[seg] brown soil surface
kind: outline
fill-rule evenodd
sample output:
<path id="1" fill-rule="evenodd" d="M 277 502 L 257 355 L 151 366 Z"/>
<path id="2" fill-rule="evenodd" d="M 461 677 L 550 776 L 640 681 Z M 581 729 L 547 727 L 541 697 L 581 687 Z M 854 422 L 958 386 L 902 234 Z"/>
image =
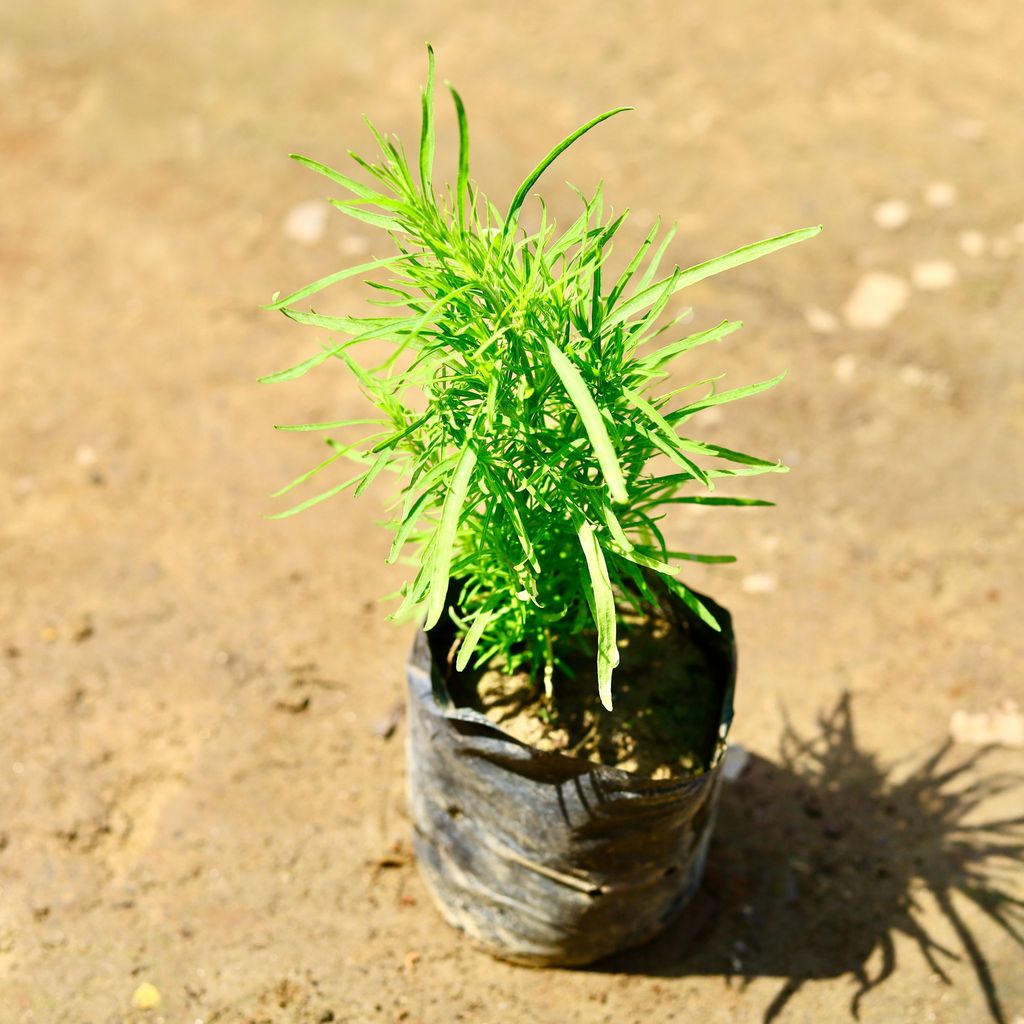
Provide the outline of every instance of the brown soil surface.
<path id="1" fill-rule="evenodd" d="M 942 749 L 953 710 L 980 711 L 1021 694 L 1024 381 L 1023 21 L 1018 0 L 791 3 L 510 4 L 240 0 L 5 0 L 0 6 L 0 882 L 0 1024 L 191 1024 L 728 1022 L 848 1020 L 956 1024 L 1024 1017 L 1022 951 L 999 923 L 1024 887 L 1010 821 L 1021 814 L 1020 750 Z M 779 501 L 771 510 L 681 509 L 666 525 L 671 547 L 737 553 L 737 566 L 698 568 L 686 579 L 733 610 L 741 654 L 734 739 L 753 752 L 747 771 L 725 790 L 705 887 L 677 928 L 647 948 L 588 971 L 529 971 L 490 961 L 441 924 L 408 858 L 399 713 L 410 630 L 393 629 L 376 599 L 398 586 L 379 527 L 386 492 L 324 503 L 298 519 L 272 523 L 269 493 L 318 459 L 315 439 L 271 431 L 270 425 L 364 415 L 358 391 L 339 368 L 271 388 L 254 382 L 317 351 L 319 334 L 256 309 L 272 295 L 387 250 L 373 230 L 320 214 L 327 185 L 285 158 L 293 150 L 340 163 L 348 146 L 369 151 L 362 112 L 415 144 L 425 38 L 468 103 L 475 175 L 500 204 L 550 145 L 593 114 L 627 101 L 638 108 L 595 132 L 544 179 L 552 212 L 563 221 L 577 209 L 564 178 L 635 210 L 622 239 L 637 245 L 658 212 L 681 223 L 671 256 L 684 265 L 788 228 L 824 221 L 820 239 L 689 290 L 697 326 L 734 316 L 748 325 L 725 344 L 693 352 L 686 375 L 746 383 L 791 370 L 780 389 L 700 418 L 705 436 L 735 448 L 783 457 L 795 470 L 736 491 Z M 443 112 L 438 172 L 452 167 L 453 119 Z M 360 308 L 363 292 L 347 281 L 330 298 L 338 309 Z"/>
<path id="2" fill-rule="evenodd" d="M 466 680 L 463 702 L 482 712 L 516 739 L 542 750 L 563 753 L 659 779 L 705 772 L 715 752 L 726 681 L 713 667 L 702 650 L 663 617 L 653 616 L 648 621 L 627 612 L 620 621 L 619 638 L 620 662 L 613 679 L 613 711 L 606 710 L 599 700 L 592 642 L 570 657 L 571 672 L 555 673 L 550 699 L 544 692 L 543 683 L 523 672 L 507 675 L 498 660 L 477 676 Z"/>

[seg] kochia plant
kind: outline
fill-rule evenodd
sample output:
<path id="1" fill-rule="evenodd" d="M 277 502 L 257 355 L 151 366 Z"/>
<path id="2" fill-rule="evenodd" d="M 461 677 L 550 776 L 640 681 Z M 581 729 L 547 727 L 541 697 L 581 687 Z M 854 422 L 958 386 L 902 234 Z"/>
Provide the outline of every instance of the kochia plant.
<path id="1" fill-rule="evenodd" d="M 298 322 L 328 330 L 334 336 L 313 357 L 264 381 L 292 380 L 329 359 L 343 362 L 379 411 L 379 418 L 280 427 L 285 430 L 344 430 L 366 424 L 371 429 L 358 439 L 330 440 L 331 456 L 283 490 L 289 490 L 344 458 L 360 464 L 357 473 L 278 515 L 292 515 L 350 487 L 359 494 L 384 472 L 400 480 L 389 562 L 411 551 L 414 571 L 401 589 L 397 620 L 420 616 L 429 630 L 450 613 L 460 637 L 457 669 L 501 656 L 508 671 L 526 668 L 550 690 L 566 638 L 595 631 L 600 700 L 611 709 L 618 607 L 627 604 L 642 613 L 657 603 L 648 581 L 652 572 L 712 626 L 714 618 L 677 577 L 679 561 L 731 562 L 731 557 L 669 550 L 658 524 L 668 504 L 763 505 L 768 502 L 712 495 L 715 478 L 785 470 L 783 465 L 679 433 L 699 411 L 762 392 L 782 377 L 730 390 L 716 391 L 677 400 L 678 391 L 658 392 L 668 368 L 683 352 L 730 335 L 741 323 L 726 321 L 680 339 L 671 334 L 687 314 L 664 323 L 662 315 L 673 296 L 689 285 L 819 233 L 819 226 L 795 231 L 662 276 L 657 271 L 674 232 L 654 227 L 620 273 L 606 270 L 614 239 L 628 215 L 605 213 L 600 186 L 572 225 L 560 232 L 540 202 L 538 229 L 528 234 L 518 226 L 523 203 L 547 167 L 580 136 L 627 107 L 600 114 L 555 146 L 527 176 L 503 214 L 469 179 L 469 134 L 463 102 L 451 88 L 460 137 L 457 182 L 437 192 L 431 182 L 434 157 L 433 55 L 430 49 L 417 168 L 411 169 L 400 143 L 370 126 L 381 155 L 376 164 L 351 155 L 370 178 L 367 184 L 302 156 L 293 157 L 348 191 L 350 198 L 331 201 L 344 214 L 387 231 L 398 253 L 332 274 L 270 305 Z M 344 278 L 382 272 L 385 280 L 369 281 L 386 313 L 378 317 L 328 316 L 299 308 L 299 302 Z M 356 358 L 361 344 L 373 338 L 393 343 L 393 351 L 378 365 L 366 366 Z M 656 456 L 668 456 L 675 471 L 660 474 L 651 467 Z M 450 580 L 460 580 L 457 607 L 447 607 Z"/>

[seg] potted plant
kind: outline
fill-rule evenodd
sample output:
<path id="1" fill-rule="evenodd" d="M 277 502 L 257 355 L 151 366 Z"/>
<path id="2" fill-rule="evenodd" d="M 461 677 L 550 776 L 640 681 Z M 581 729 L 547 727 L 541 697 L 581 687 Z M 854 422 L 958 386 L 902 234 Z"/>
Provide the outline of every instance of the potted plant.
<path id="1" fill-rule="evenodd" d="M 781 463 L 690 437 L 690 421 L 702 410 L 762 392 L 781 378 L 723 391 L 704 380 L 702 393 L 663 384 L 684 352 L 725 337 L 742 325 L 727 320 L 679 338 L 686 314 L 662 317 L 673 297 L 686 286 L 817 234 L 817 226 L 765 240 L 686 269 L 657 270 L 674 233 L 654 227 L 625 264 L 611 270 L 612 244 L 627 217 L 606 212 L 599 186 L 570 227 L 559 229 L 540 200 L 531 229 L 523 228 L 523 208 L 544 171 L 570 144 L 626 107 L 597 115 L 554 147 L 527 176 L 503 212 L 470 181 L 467 118 L 459 93 L 450 88 L 460 133 L 455 187 L 434 188 L 433 54 L 429 49 L 418 160 L 412 167 L 399 142 L 370 126 L 380 154 L 376 163 L 352 155 L 366 177 L 356 179 L 302 156 L 294 157 L 348 193 L 331 203 L 344 214 L 384 230 L 394 243 L 394 254 L 334 273 L 270 304 L 291 319 L 332 332 L 318 353 L 264 381 L 292 380 L 327 360 L 343 362 L 377 411 L 373 418 L 282 427 L 287 430 L 340 431 L 328 457 L 285 491 L 347 460 L 356 472 L 283 512 L 287 517 L 352 487 L 357 495 L 381 477 L 396 490 L 389 562 L 405 559 L 410 568 L 392 619 L 421 623 L 409 665 L 409 796 L 417 852 L 426 881 L 447 919 L 499 957 L 536 964 L 582 964 L 650 938 L 678 912 L 699 881 L 713 819 L 732 703 L 735 657 L 729 615 L 679 579 L 679 563 L 733 559 L 671 550 L 658 523 L 673 504 L 759 506 L 769 503 L 712 493 L 717 479 L 785 470 Z M 367 275 L 383 310 L 374 317 L 327 316 L 304 307 L 308 297 L 353 275 Z M 386 359 L 369 366 L 359 347 L 374 338 L 392 343 Z"/>

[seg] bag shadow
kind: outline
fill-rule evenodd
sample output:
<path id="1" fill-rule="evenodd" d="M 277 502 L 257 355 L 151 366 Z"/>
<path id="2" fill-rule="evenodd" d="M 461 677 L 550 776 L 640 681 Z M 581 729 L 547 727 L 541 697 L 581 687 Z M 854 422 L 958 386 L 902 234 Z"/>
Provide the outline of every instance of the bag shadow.
<path id="1" fill-rule="evenodd" d="M 724 791 L 703 887 L 675 921 L 654 943 L 601 962 L 590 970 L 661 976 L 716 975 L 745 984 L 757 976 L 782 979 L 781 987 L 763 1013 L 764 1022 L 772 1021 L 807 981 L 851 976 L 858 984 L 849 1009 L 855 1017 L 864 996 L 897 972 L 895 935 L 910 937 L 937 976 L 951 984 L 943 963 L 967 958 L 994 1022 L 1006 1019 L 988 962 L 970 924 L 960 911 L 966 900 L 1024 947 L 1024 901 L 1020 898 L 1024 849 L 1024 815 L 979 821 L 978 807 L 1019 787 L 1021 776 L 981 773 L 988 748 L 955 759 L 947 742 L 916 765 L 887 767 L 857 744 L 849 694 L 819 719 L 816 733 L 803 738 L 786 722 L 778 764 L 752 754 L 740 777 Z M 918 898 L 925 889 L 958 938 L 958 948 L 946 948 L 926 932 Z"/>

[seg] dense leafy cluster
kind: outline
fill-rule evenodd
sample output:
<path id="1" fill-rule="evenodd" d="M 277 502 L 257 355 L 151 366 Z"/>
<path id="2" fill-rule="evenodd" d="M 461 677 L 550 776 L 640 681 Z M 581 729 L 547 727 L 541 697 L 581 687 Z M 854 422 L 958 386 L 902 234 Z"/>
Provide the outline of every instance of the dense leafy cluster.
<path id="1" fill-rule="evenodd" d="M 383 472 L 400 476 L 390 562 L 410 553 L 415 572 L 402 588 L 397 620 L 422 616 L 428 629 L 450 613 L 461 637 L 456 666 L 481 664 L 500 654 L 509 672 L 523 666 L 543 678 L 548 691 L 564 640 L 596 629 L 600 699 L 611 708 L 611 677 L 619 656 L 616 641 L 617 602 L 643 609 L 656 601 L 648 582 L 652 572 L 704 619 L 714 619 L 677 577 L 678 560 L 729 561 L 733 559 L 669 550 L 657 523 L 670 503 L 754 505 L 766 502 L 713 496 L 714 478 L 783 470 L 783 466 L 679 433 L 698 411 L 763 391 L 780 378 L 726 391 L 714 389 L 675 403 L 677 392 L 655 393 L 673 360 L 697 346 L 723 338 L 742 325 L 727 321 L 682 339 L 670 333 L 686 315 L 661 323 L 671 297 L 690 284 L 816 234 L 816 226 L 768 240 L 660 278 L 657 268 L 673 234 L 655 227 L 619 274 L 605 270 L 614 239 L 627 216 L 605 213 L 600 187 L 571 226 L 560 232 L 540 204 L 540 228 L 528 234 L 518 226 L 521 207 L 542 173 L 572 142 L 625 107 L 598 116 L 557 145 L 525 179 L 504 215 L 470 182 L 467 122 L 462 100 L 452 89 L 460 136 L 457 184 L 437 194 L 432 184 L 434 146 L 433 59 L 431 53 L 416 176 L 398 142 L 370 127 L 381 153 L 377 164 L 352 156 L 373 181 L 369 185 L 303 157 L 295 157 L 351 194 L 332 203 L 345 214 L 388 231 L 398 254 L 335 273 L 272 304 L 291 319 L 333 332 L 321 351 L 297 366 L 263 380 L 292 380 L 330 358 L 343 361 L 380 413 L 379 419 L 307 424 L 280 429 L 343 431 L 364 424 L 370 431 L 355 440 L 330 440 L 331 455 L 285 491 L 345 458 L 360 464 L 358 473 L 280 514 L 289 516 L 352 486 L 358 494 Z M 386 272 L 385 281 L 367 280 L 387 315 L 337 318 L 298 308 L 300 301 L 348 276 Z M 391 341 L 394 349 L 380 365 L 366 366 L 356 358 L 359 345 L 373 338 Z M 667 456 L 675 471 L 657 474 L 650 465 L 657 456 Z M 457 607 L 446 607 L 451 579 L 461 580 Z"/>

